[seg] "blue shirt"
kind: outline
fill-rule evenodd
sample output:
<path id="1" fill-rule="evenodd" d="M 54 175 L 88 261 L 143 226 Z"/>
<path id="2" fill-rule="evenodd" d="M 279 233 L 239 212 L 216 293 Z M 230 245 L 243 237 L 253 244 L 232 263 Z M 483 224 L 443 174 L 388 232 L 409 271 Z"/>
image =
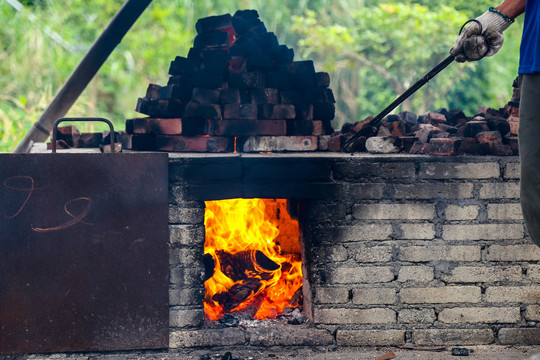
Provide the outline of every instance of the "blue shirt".
<path id="1" fill-rule="evenodd" d="M 528 0 L 526 5 L 524 25 L 521 44 L 520 47 L 520 59 L 518 71 L 519 74 L 528 74 L 538 72 L 540 72 L 540 1 L 536 0 Z"/>

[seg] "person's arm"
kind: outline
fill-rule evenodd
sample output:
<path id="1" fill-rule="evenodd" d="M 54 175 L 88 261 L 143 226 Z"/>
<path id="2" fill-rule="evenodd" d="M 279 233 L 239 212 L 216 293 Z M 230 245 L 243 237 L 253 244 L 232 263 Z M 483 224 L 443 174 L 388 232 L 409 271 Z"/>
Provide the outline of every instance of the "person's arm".
<path id="1" fill-rule="evenodd" d="M 526 4 L 526 0 L 505 0 L 498 6 L 494 9 L 505 15 L 511 19 L 515 19 L 525 11 Z"/>
<path id="2" fill-rule="evenodd" d="M 525 11 L 526 4 L 526 0 L 504 0 L 500 5 L 494 8 L 490 7 L 485 13 L 478 17 L 460 34 L 450 52 L 458 62 L 473 61 L 479 60 L 485 56 L 491 56 L 498 52 L 502 45 L 504 40 L 503 31 L 507 29 L 514 21 L 514 19 Z"/>

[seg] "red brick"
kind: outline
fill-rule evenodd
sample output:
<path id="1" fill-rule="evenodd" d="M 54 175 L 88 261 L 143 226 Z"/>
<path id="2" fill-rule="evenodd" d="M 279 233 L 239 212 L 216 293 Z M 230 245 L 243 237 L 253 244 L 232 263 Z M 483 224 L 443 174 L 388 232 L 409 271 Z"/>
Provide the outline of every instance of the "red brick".
<path id="1" fill-rule="evenodd" d="M 235 120 L 215 120 L 211 123 L 213 124 L 212 134 L 218 136 L 247 136 L 262 135 L 283 136 L 287 134 L 286 129 L 286 120 L 247 120 L 237 119 Z"/>
<path id="2" fill-rule="evenodd" d="M 259 119 L 269 119 L 274 120 L 289 119 L 293 119 L 296 117 L 296 113 L 294 105 L 280 104 L 262 104 L 258 106 L 258 115 Z"/>
<path id="3" fill-rule="evenodd" d="M 256 120 L 258 112 L 257 105 L 255 104 L 224 104 L 223 107 L 223 119 L 243 119 Z"/>
<path id="4" fill-rule="evenodd" d="M 430 148 L 429 143 L 424 143 L 420 141 L 415 141 L 417 142 L 414 142 L 411 148 L 409 153 L 412 154 L 427 154 L 430 152 Z"/>
<path id="5" fill-rule="evenodd" d="M 155 137 L 155 150 L 173 152 L 229 152 L 232 142 L 229 138 L 225 137 L 196 136 L 192 137 L 184 136 L 171 136 L 159 135 Z"/>
<path id="6" fill-rule="evenodd" d="M 391 135 L 394 136 L 402 137 L 406 136 L 406 130 L 405 125 L 403 122 L 399 121 L 396 121 L 392 123 L 392 130 Z"/>
<path id="7" fill-rule="evenodd" d="M 430 144 L 430 153 L 433 155 L 456 155 L 459 148 L 461 142 L 459 139 L 441 138 L 434 138 L 436 139 L 431 139 Z"/>
<path id="8" fill-rule="evenodd" d="M 428 112 L 426 115 L 426 119 L 428 123 L 433 124 L 446 123 L 447 120 L 444 114 L 433 112 Z"/>
<path id="9" fill-rule="evenodd" d="M 414 133 L 415 137 L 417 137 L 419 142 L 424 143 L 428 143 L 433 135 L 433 134 L 437 132 L 441 132 L 442 130 L 435 126 L 430 124 L 420 124 L 419 127 L 420 129 Z"/>

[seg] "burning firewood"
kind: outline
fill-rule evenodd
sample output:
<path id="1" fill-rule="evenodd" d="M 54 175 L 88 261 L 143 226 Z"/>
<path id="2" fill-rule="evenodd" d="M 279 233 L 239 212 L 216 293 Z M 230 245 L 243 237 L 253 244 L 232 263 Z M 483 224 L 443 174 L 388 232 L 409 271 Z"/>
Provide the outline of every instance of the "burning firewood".
<path id="1" fill-rule="evenodd" d="M 247 250 L 235 254 L 231 254 L 224 251 L 217 251 L 216 255 L 219 259 L 222 272 L 234 281 L 245 280 L 257 276 L 264 280 L 268 280 L 272 278 L 274 272 L 280 268 L 280 266 L 258 250 Z"/>
<path id="2" fill-rule="evenodd" d="M 222 305 L 225 312 L 229 312 L 238 306 L 242 303 L 248 300 L 256 294 L 263 285 L 261 280 L 256 278 L 250 278 L 236 284 L 231 287 L 228 292 L 223 293 L 219 293 L 213 296 L 212 300 L 217 302 Z"/>

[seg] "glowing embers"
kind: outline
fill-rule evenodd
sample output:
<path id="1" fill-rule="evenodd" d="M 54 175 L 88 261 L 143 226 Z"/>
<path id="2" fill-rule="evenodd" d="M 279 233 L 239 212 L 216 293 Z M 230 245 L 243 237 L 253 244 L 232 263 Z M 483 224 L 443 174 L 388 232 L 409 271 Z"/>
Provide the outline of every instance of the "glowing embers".
<path id="1" fill-rule="evenodd" d="M 298 221 L 291 218 L 287 210 L 287 199 L 231 199 L 229 200 L 207 201 L 205 216 L 206 240 L 204 248 L 204 262 L 211 276 L 205 283 L 205 300 L 204 305 L 206 317 L 216 321 L 228 313 L 241 314 L 245 317 L 257 319 L 273 318 L 282 313 L 285 308 L 294 308 L 302 304 L 302 268 Z"/>

